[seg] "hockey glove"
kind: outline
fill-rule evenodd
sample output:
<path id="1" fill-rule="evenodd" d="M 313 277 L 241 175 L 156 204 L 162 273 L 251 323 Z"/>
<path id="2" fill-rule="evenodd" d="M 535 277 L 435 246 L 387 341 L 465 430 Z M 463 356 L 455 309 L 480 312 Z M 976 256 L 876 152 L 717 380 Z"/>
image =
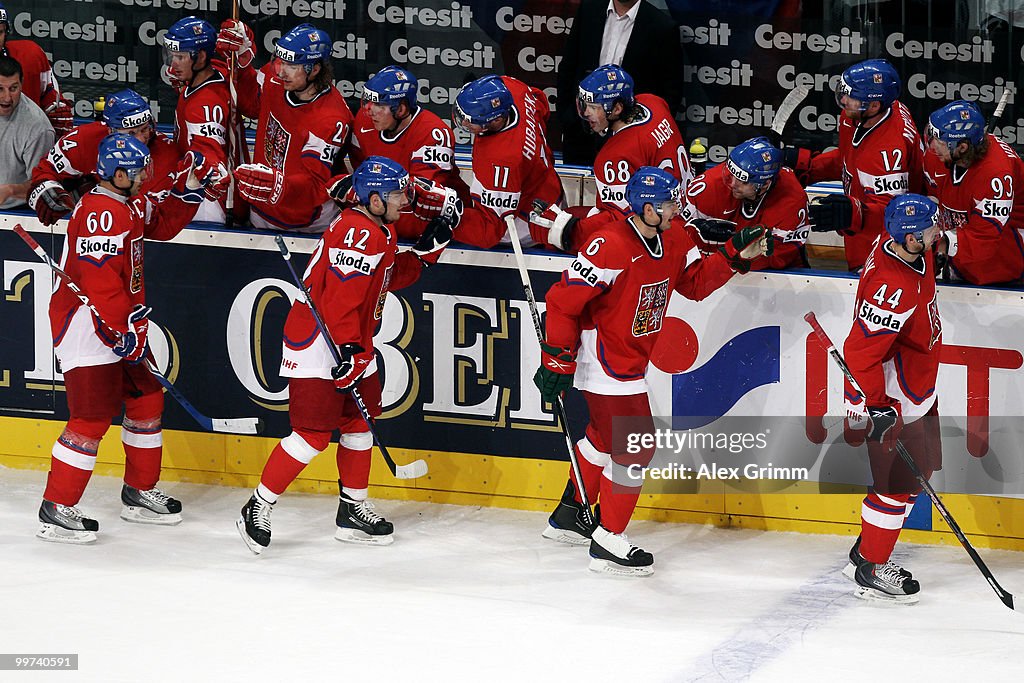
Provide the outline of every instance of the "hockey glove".
<path id="1" fill-rule="evenodd" d="M 725 256 L 731 268 L 736 272 L 743 274 L 749 272 L 753 260 L 761 256 L 769 256 L 773 253 L 774 243 L 771 229 L 761 225 L 745 228 L 734 234 L 720 249 Z"/>
<path id="2" fill-rule="evenodd" d="M 211 167 L 209 175 L 205 179 L 204 199 L 213 202 L 219 202 L 221 198 L 225 195 L 230 186 L 231 176 L 226 166 L 222 163 L 218 163 L 215 167 Z"/>
<path id="3" fill-rule="evenodd" d="M 74 207 L 74 201 L 70 193 L 58 182 L 51 180 L 47 180 L 33 187 L 29 195 L 29 204 L 36 212 L 38 218 L 44 225 L 51 226 L 70 212 Z"/>
<path id="4" fill-rule="evenodd" d="M 844 232 L 848 234 L 859 232 L 862 226 L 862 214 L 860 202 L 846 195 L 834 194 L 816 198 L 809 206 L 809 222 L 813 232 Z"/>
<path id="5" fill-rule="evenodd" d="M 898 405 L 888 406 L 867 406 L 866 408 L 870 422 L 869 432 L 866 440 L 881 443 L 891 450 L 895 445 L 902 427 L 901 411 Z"/>
<path id="6" fill-rule="evenodd" d="M 171 174 L 172 183 L 171 194 L 184 202 L 192 204 L 199 204 L 204 200 L 206 187 L 210 183 L 215 171 L 215 167 L 207 166 L 203 153 L 189 150 L 183 157 L 176 168 Z"/>
<path id="7" fill-rule="evenodd" d="M 458 226 L 463 212 L 463 203 L 455 190 L 423 178 L 416 177 L 413 182 L 415 186 L 415 199 L 412 205 L 412 213 L 421 220 L 429 221 L 438 216 L 444 217 L 453 228 Z"/>
<path id="8" fill-rule="evenodd" d="M 239 194 L 251 203 L 258 204 L 275 204 L 280 198 L 284 188 L 284 176 L 279 170 L 273 169 L 263 164 L 250 164 L 239 165 L 235 171 L 235 179 L 237 183 Z"/>
<path id="9" fill-rule="evenodd" d="M 353 189 L 353 180 L 351 174 L 343 174 L 330 178 L 327 184 L 327 190 L 329 195 L 339 207 L 343 209 L 358 205 L 359 201 L 358 197 Z"/>
<path id="10" fill-rule="evenodd" d="M 232 54 L 236 55 L 238 67 L 245 68 L 250 66 L 254 58 L 253 46 L 256 41 L 252 29 L 239 20 L 225 19 L 221 24 L 218 34 L 215 49 L 221 55 L 228 57 Z"/>
<path id="11" fill-rule="evenodd" d="M 58 139 L 65 135 L 73 130 L 75 126 L 73 116 L 73 111 L 70 102 L 62 98 L 53 91 L 53 95 L 49 97 L 44 97 L 44 103 L 48 99 L 53 99 L 52 103 L 44 106 L 44 111 Z"/>
<path id="12" fill-rule="evenodd" d="M 541 364 L 534 376 L 534 382 L 545 401 L 552 403 L 556 402 L 564 392 L 571 388 L 573 384 L 573 377 L 577 366 L 575 353 L 567 347 L 556 347 L 545 342 L 541 344 Z"/>
<path id="13" fill-rule="evenodd" d="M 690 220 L 690 224 L 695 227 L 703 240 L 710 243 L 723 243 L 731 239 L 736 231 L 736 223 L 726 220 L 699 218 Z"/>
<path id="14" fill-rule="evenodd" d="M 148 332 L 149 322 L 148 317 L 152 309 L 141 304 L 136 304 L 129 315 L 127 322 L 127 330 L 112 349 L 115 354 L 132 364 L 137 363 L 144 357 L 148 344 Z"/>
<path id="15" fill-rule="evenodd" d="M 547 240 L 550 245 L 564 252 L 568 252 L 570 248 L 572 233 L 579 219 L 554 204 L 548 204 L 538 198 L 533 203 L 533 208 L 529 216 L 529 222 L 547 230 Z"/>
<path id="16" fill-rule="evenodd" d="M 347 342 L 339 347 L 341 362 L 332 369 L 331 373 L 336 389 L 341 392 L 347 392 L 357 383 L 368 366 L 373 354 L 367 354 L 361 345 Z"/>
<path id="17" fill-rule="evenodd" d="M 431 265 L 436 263 L 442 252 L 452 239 L 453 226 L 445 216 L 437 216 L 430 221 L 423 233 L 412 248 L 412 252 L 426 265 Z"/>
<path id="18" fill-rule="evenodd" d="M 164 69 L 165 80 L 169 83 L 174 90 L 180 93 L 182 91 L 188 86 L 187 82 L 176 77 L 169 66 L 165 66 Z"/>

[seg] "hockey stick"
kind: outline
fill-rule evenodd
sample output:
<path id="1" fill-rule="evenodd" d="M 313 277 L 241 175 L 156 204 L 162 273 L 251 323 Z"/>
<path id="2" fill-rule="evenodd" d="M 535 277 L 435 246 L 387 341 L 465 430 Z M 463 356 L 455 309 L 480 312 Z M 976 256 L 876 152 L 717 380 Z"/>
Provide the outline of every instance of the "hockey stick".
<path id="1" fill-rule="evenodd" d="M 544 344 L 544 335 L 539 312 L 533 291 L 514 217 L 510 214 L 504 218 L 513 249 L 517 268 L 531 313 L 538 344 Z M 573 443 L 569 432 L 568 421 L 563 402 L 560 397 L 554 403 L 555 413 L 561 425 L 572 470 L 578 484 L 577 488 L 583 508 L 584 522 L 590 527 L 594 522 L 581 471 Z"/>
<path id="2" fill-rule="evenodd" d="M 393 475 L 399 479 L 414 479 L 424 476 L 428 471 L 427 463 L 421 459 L 405 465 L 397 465 L 380 439 L 373 425 L 373 420 L 361 396 L 356 387 L 352 386 L 349 391 L 353 399 L 388 467 Z M 303 294 L 307 306 L 312 314 L 318 330 L 325 340 L 336 365 L 340 365 L 342 361 L 338 348 L 330 334 L 304 282 L 295 270 L 291 262 L 291 254 L 282 236 L 277 234 L 275 240 L 293 278 Z"/>
<path id="3" fill-rule="evenodd" d="M 896 440 L 896 448 L 899 456 L 911 471 L 950 529 L 955 535 L 1004 605 L 1011 609 L 1015 609 L 1013 595 L 1002 588 L 947 509 L 931 485 L 921 472 L 902 442 Z M 814 313 L 809 311 L 804 317 L 813 330 L 821 344 L 827 348 L 828 353 L 839 367 L 853 388 L 864 398 L 865 395 L 839 351 L 818 322 Z"/>
<path id="4" fill-rule="evenodd" d="M 193 418 L 202 427 L 208 431 L 239 434 L 258 434 L 262 432 L 263 427 L 261 418 L 215 418 L 207 416 L 196 409 L 184 396 L 159 370 L 151 360 L 147 358 L 147 365 L 150 371 L 158 381 Z M 19 223 L 13 230 L 64 283 L 91 312 L 104 328 L 105 333 L 117 339 L 121 338 L 122 334 L 111 327 L 77 284 L 22 227 Z"/>
<path id="5" fill-rule="evenodd" d="M 991 132 L 997 123 L 998 124 L 1002 118 L 1006 107 L 1008 103 L 1011 89 L 1005 86 L 995 109 L 986 126 L 986 132 Z"/>
<path id="6" fill-rule="evenodd" d="M 234 219 L 233 215 L 235 186 L 234 173 L 236 166 L 236 156 L 239 152 L 238 147 L 238 114 L 237 110 L 238 100 L 235 81 L 237 64 L 237 55 L 233 52 L 229 58 L 229 76 L 228 80 L 229 96 L 228 137 L 227 153 L 228 169 L 230 176 L 229 185 L 225 197 L 225 227 L 229 229 L 233 227 Z M 232 0 L 232 19 L 237 21 L 239 16 L 238 5 L 238 0 Z"/>
<path id="7" fill-rule="evenodd" d="M 771 132 L 774 132 L 780 142 L 785 127 L 795 110 L 810 92 L 810 88 L 805 85 L 795 87 L 789 92 L 784 99 L 777 110 L 770 128 Z"/>

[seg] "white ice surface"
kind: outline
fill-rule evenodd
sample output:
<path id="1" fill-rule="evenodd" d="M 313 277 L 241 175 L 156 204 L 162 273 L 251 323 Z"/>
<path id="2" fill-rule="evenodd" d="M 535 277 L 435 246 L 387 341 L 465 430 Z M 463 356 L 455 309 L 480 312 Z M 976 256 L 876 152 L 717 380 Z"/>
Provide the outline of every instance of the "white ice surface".
<path id="1" fill-rule="evenodd" d="M 0 681 L 366 681 L 644 681 L 822 680 L 822 674 L 925 680 L 1020 680 L 1024 618 L 1004 608 L 961 548 L 900 545 L 896 555 L 923 583 L 921 604 L 910 607 L 875 606 L 852 597 L 852 585 L 840 575 L 852 538 L 634 522 L 629 535 L 656 556 L 655 576 L 624 580 L 588 572 L 586 548 L 562 546 L 540 538 L 546 516 L 540 513 L 380 500 L 377 508 L 396 524 L 396 543 L 389 547 L 357 547 L 333 540 L 334 497 L 286 493 L 273 512 L 273 543 L 261 557 L 250 555 L 233 524 L 249 493 L 243 489 L 169 483 L 163 488 L 183 501 L 185 522 L 168 528 L 128 524 L 119 519 L 118 479 L 94 476 L 80 507 L 101 522 L 98 544 L 79 547 L 43 542 L 33 537 L 45 473 L 0 469 L 0 653 L 79 653 L 78 673 L 0 673 Z M 1003 586 L 1024 600 L 1024 554 L 983 549 L 982 554 Z"/>

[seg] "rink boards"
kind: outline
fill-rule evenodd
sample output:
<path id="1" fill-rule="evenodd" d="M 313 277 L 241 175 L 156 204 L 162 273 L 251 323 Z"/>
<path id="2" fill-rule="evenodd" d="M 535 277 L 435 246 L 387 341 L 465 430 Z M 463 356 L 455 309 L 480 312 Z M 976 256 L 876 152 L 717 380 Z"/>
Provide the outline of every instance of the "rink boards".
<path id="1" fill-rule="evenodd" d="M 376 458 L 370 481 L 378 497 L 544 510 L 562 491 L 566 474 L 564 438 L 531 381 L 539 357 L 529 312 L 510 254 L 453 249 L 414 286 L 388 296 L 376 342 L 384 375 L 384 418 L 379 423 L 381 436 L 399 463 L 425 457 L 431 472 L 419 481 L 396 482 Z M 843 435 L 840 375 L 808 333 L 803 314 L 812 309 L 834 340 L 843 340 L 850 325 L 856 279 L 832 273 L 774 274 L 739 276 L 701 303 L 674 296 L 649 376 L 656 415 L 738 416 L 776 415 L 794 417 L 807 444 L 822 444 L 808 482 L 773 481 L 737 486 L 705 479 L 671 487 L 647 486 L 636 515 L 642 518 L 793 531 L 854 533 L 868 467 L 860 449 L 848 456 L 828 445 Z M 252 487 L 275 442 L 287 433 L 287 387 L 277 374 L 282 323 L 296 291 L 270 235 L 194 226 L 170 243 L 146 243 L 147 299 L 154 309 L 151 339 L 158 363 L 199 410 L 216 417 L 261 416 L 267 425 L 263 436 L 205 434 L 168 396 L 165 417 L 164 479 Z M 939 294 L 945 345 L 937 390 L 942 414 L 951 417 L 943 429 L 944 470 L 934 479 L 964 530 L 992 546 L 1024 548 L 1020 434 L 1014 426 L 1024 384 L 1020 324 L 1024 298 L 1020 292 L 941 286 Z M 44 470 L 66 414 L 61 377 L 54 368 L 46 308 L 50 285 L 47 270 L 9 229 L 19 219 L 51 254 L 59 255 L 63 235 L 41 227 L 32 217 L 0 214 L 0 248 L 4 293 L 0 305 L 0 465 Z M 336 469 L 331 449 L 315 459 L 292 488 L 302 491 L 336 493 Z M 535 291 L 544 292 L 570 262 L 567 257 L 533 253 L 527 256 Z M 911 519 L 913 540 L 956 543 L 925 505 Z M 101 445 L 97 474 L 120 475 L 124 460 L 115 426 Z M 568 402 L 573 435 L 583 433 L 585 408 L 576 394 Z M 316 244 L 313 238 L 288 238 L 300 267 Z"/>

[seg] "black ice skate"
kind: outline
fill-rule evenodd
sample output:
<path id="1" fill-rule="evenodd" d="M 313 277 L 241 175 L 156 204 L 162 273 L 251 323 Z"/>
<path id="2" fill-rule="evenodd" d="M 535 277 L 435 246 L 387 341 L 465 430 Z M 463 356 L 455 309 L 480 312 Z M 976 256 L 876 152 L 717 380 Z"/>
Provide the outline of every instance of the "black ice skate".
<path id="1" fill-rule="evenodd" d="M 96 542 L 99 525 L 97 521 L 85 517 L 77 507 L 60 505 L 43 499 L 38 514 L 41 525 L 35 536 L 47 541 L 75 544 L 84 544 Z"/>
<path id="2" fill-rule="evenodd" d="M 251 552 L 258 555 L 269 545 L 271 538 L 271 524 L 270 520 L 273 504 L 262 499 L 258 494 L 254 493 L 242 509 L 240 517 L 236 522 L 236 526 L 241 537 Z"/>
<path id="3" fill-rule="evenodd" d="M 585 508 L 582 503 L 575 501 L 575 489 L 571 479 L 567 484 L 560 501 L 549 517 L 548 526 L 542 533 L 543 537 L 559 542 L 574 545 L 589 545 L 592 533 L 597 524 L 596 520 L 588 524 L 584 519 Z"/>
<path id="4" fill-rule="evenodd" d="M 849 580 L 856 582 L 855 574 L 858 567 L 869 562 L 859 553 L 862 537 L 859 535 L 853 546 L 851 548 L 849 554 L 849 562 L 844 568 L 842 572 Z M 900 570 L 907 579 L 912 578 L 912 573 L 907 570 L 900 568 Z"/>
<path id="5" fill-rule="evenodd" d="M 591 560 L 589 567 L 592 571 L 622 576 L 646 576 L 654 573 L 654 560 L 653 555 L 630 543 L 625 534 L 615 534 L 599 525 L 593 530 L 590 547 Z"/>
<path id="6" fill-rule="evenodd" d="M 858 585 L 856 596 L 868 600 L 904 604 L 913 604 L 918 602 L 920 587 L 919 582 L 909 577 L 909 573 L 891 560 L 880 566 L 866 561 L 855 571 L 855 579 Z"/>
<path id="7" fill-rule="evenodd" d="M 121 493 L 122 509 L 120 516 L 123 520 L 136 523 L 163 525 L 178 525 L 182 520 L 181 514 L 182 508 L 180 501 L 163 493 L 158 487 L 143 491 L 124 484 Z"/>
<path id="8" fill-rule="evenodd" d="M 342 483 L 339 479 L 340 497 L 336 520 L 337 530 L 335 536 L 338 541 L 374 545 L 390 545 L 394 540 L 394 525 L 375 512 L 373 504 L 366 500 L 358 501 L 350 498 L 344 494 Z"/>

